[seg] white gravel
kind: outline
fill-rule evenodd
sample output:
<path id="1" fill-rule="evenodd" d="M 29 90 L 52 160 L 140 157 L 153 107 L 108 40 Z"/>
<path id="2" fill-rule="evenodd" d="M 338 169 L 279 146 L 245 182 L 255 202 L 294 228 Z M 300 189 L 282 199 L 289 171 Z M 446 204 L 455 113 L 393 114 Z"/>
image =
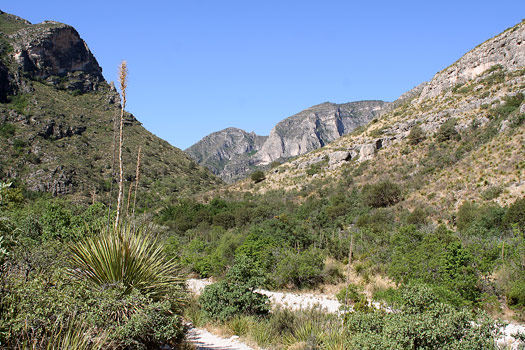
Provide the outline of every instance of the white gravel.
<path id="1" fill-rule="evenodd" d="M 223 338 L 215 335 L 204 329 L 196 328 L 192 328 L 187 334 L 187 339 L 195 346 L 197 350 L 254 350 L 253 348 L 237 340 L 239 338 L 235 336 L 229 338 Z"/>
<path id="2" fill-rule="evenodd" d="M 310 309 L 316 306 L 329 313 L 338 313 L 341 305 L 337 300 L 324 295 L 319 295 L 307 293 L 298 293 L 276 292 L 259 289 L 255 291 L 269 297 L 272 304 L 293 310 Z"/>
<path id="3" fill-rule="evenodd" d="M 260 289 L 256 291 L 268 296 L 272 304 L 291 309 L 291 310 L 308 309 L 317 306 L 330 313 L 335 313 L 339 311 L 341 304 L 335 299 L 325 295 L 306 293 L 274 292 Z M 519 332 L 525 333 L 525 325 L 511 323 L 502 328 L 503 336 L 496 342 L 501 346 L 506 346 L 511 349 L 518 349 L 518 341 L 511 336 Z M 210 280 L 196 279 L 187 279 L 188 289 L 198 296 L 206 286 L 214 283 Z M 252 349 L 243 343 L 246 348 L 228 347 L 197 347 L 197 349 Z M 195 329 L 195 331 L 208 333 L 212 336 L 212 334 L 204 330 L 199 329 Z M 243 344 L 238 341 L 237 344 Z"/>

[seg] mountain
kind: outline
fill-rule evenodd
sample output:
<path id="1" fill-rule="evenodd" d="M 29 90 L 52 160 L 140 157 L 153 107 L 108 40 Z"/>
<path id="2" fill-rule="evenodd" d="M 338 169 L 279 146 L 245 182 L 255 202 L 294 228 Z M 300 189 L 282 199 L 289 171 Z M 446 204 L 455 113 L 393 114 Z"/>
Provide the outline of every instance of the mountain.
<path id="1" fill-rule="evenodd" d="M 112 83 L 108 84 L 102 74 L 102 69 L 84 41 L 73 27 L 53 21 L 47 21 L 34 25 L 16 16 L 0 12 L 0 148 L 0 177 L 3 181 L 12 180 L 31 191 L 48 192 L 54 195 L 68 194 L 82 198 L 106 198 L 113 185 L 112 174 L 115 170 L 115 122 L 120 115 L 120 97 Z M 133 115 L 125 113 L 123 155 L 126 186 L 133 181 L 135 177 L 138 148 L 142 148 L 140 175 L 140 201 L 145 203 L 178 194 L 189 194 L 218 185 L 220 180 L 194 162 L 183 152 L 147 131 Z"/>
<path id="2" fill-rule="evenodd" d="M 388 104 L 383 101 L 360 101 L 343 104 L 336 104 L 327 102 L 309 108 L 281 121 L 271 130 L 270 135 L 256 156 L 258 163 L 264 165 L 276 160 L 289 158 L 306 153 L 321 147 L 350 132 L 356 128 L 369 122 Z"/>
<path id="3" fill-rule="evenodd" d="M 198 163 L 205 166 L 217 175 L 221 175 L 222 179 L 228 182 L 251 171 L 254 164 L 251 156 L 261 149 L 267 137 L 257 135 L 253 132 L 249 133 L 241 129 L 230 127 L 217 132 L 212 133 L 184 151 Z"/>
<path id="4" fill-rule="evenodd" d="M 403 189 L 403 201 L 398 205 L 410 208 L 425 208 L 435 217 L 453 222 L 454 218 L 448 215 L 465 201 L 472 200 L 508 204 L 525 195 L 525 151 L 523 147 L 525 143 L 525 22 L 522 22 L 476 47 L 450 66 L 434 76 L 430 82 L 423 83 L 405 94 L 384 109 L 378 118 L 314 152 L 307 153 L 268 172 L 264 181 L 255 184 L 248 179 L 233 186 L 229 190 L 264 192 L 275 189 L 290 191 L 320 189 L 326 184 L 343 181 L 362 186 L 384 180 L 395 183 Z M 273 157 L 262 157 L 269 162 Z M 257 154 L 263 154 L 264 148 Z"/>
<path id="5" fill-rule="evenodd" d="M 377 116 L 389 103 L 381 101 L 361 101 L 342 104 L 324 103 L 311 107 L 279 122 L 271 131 L 269 136 L 259 136 L 234 128 L 229 128 L 210 134 L 185 151 L 198 163 L 205 166 L 225 181 L 231 183 L 244 177 L 257 168 L 265 168 L 274 161 L 282 161 L 311 151 L 320 148 L 360 126 L 367 123 Z"/>

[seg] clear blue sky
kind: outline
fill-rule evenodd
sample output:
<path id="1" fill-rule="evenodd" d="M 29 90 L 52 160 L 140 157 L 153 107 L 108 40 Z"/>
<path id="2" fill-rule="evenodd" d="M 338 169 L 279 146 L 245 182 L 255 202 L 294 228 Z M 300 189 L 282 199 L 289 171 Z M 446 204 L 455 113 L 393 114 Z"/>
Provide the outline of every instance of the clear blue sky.
<path id="1" fill-rule="evenodd" d="M 98 60 L 108 81 L 116 80 L 117 67 L 122 59 L 127 59 L 129 67 L 128 109 L 151 131 L 183 150 L 209 133 L 231 126 L 267 136 L 275 123 L 310 106 L 327 101 L 340 103 L 365 99 L 395 100 L 399 95 L 426 80 L 456 60 L 473 47 L 519 22 L 525 17 L 525 0 L 473 1 L 345 1 L 227 0 L 147 1 L 93 0 L 81 2 L 60 0 L 11 0 L 0 5 L 0 10 L 18 15 L 34 23 L 49 19 L 70 24 L 77 29 Z"/>

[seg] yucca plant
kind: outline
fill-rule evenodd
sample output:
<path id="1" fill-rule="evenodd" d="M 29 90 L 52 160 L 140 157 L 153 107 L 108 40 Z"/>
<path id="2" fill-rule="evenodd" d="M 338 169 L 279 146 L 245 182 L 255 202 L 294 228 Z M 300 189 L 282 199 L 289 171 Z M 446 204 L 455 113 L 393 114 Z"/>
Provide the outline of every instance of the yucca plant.
<path id="1" fill-rule="evenodd" d="M 130 225 L 120 225 L 115 228 L 102 228 L 100 233 L 71 245 L 70 244 L 72 268 L 69 272 L 74 276 L 87 279 L 97 287 L 104 288 L 112 285 L 121 284 L 125 287 L 125 293 L 129 293 L 133 288 L 155 299 L 159 299 L 175 288 L 182 288 L 184 282 L 178 275 L 177 265 L 174 261 L 167 258 L 158 240 L 151 235 L 147 227 L 141 227 L 135 228 Z"/>
<path id="2" fill-rule="evenodd" d="M 108 339 L 106 333 L 94 334 L 92 329 L 86 324 L 74 319 L 77 316 L 73 315 L 71 319 L 55 323 L 51 329 L 40 337 L 35 338 L 35 334 L 30 329 L 26 329 L 22 334 L 18 344 L 8 344 L 8 348 L 13 348 L 17 350 L 62 350 L 66 349 L 85 350 L 99 350 L 108 348 Z"/>
<path id="3" fill-rule="evenodd" d="M 104 348 L 104 344 L 107 335 L 103 334 L 94 340 L 89 334 L 90 330 L 89 326 L 75 322 L 69 322 L 65 325 L 58 326 L 50 338 L 46 350 L 60 350 L 65 349 L 88 350 L 99 350 Z"/>

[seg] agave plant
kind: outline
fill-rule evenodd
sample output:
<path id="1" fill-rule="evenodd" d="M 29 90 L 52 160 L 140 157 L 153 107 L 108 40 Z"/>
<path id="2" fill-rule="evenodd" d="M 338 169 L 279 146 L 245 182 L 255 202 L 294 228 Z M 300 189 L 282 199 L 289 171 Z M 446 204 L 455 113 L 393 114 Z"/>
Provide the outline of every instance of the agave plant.
<path id="1" fill-rule="evenodd" d="M 47 341 L 49 341 L 45 349 L 48 350 L 76 349 L 77 350 L 100 350 L 104 348 L 104 344 L 106 340 L 106 334 L 102 334 L 97 338 L 92 338 L 90 335 L 90 329 L 87 325 L 77 322 L 69 322 L 65 325 L 58 325 Z"/>
<path id="2" fill-rule="evenodd" d="M 125 285 L 125 293 L 129 293 L 133 289 L 137 289 L 141 292 L 157 299 L 165 295 L 175 287 L 181 287 L 184 281 L 178 276 L 176 263 L 172 260 L 167 259 L 159 242 L 150 232 L 147 227 L 134 228 L 130 225 L 122 225 L 115 228 L 102 228 L 100 233 L 71 245 L 71 274 L 81 278 L 85 278 L 96 286 L 103 288 L 117 284 Z"/>

